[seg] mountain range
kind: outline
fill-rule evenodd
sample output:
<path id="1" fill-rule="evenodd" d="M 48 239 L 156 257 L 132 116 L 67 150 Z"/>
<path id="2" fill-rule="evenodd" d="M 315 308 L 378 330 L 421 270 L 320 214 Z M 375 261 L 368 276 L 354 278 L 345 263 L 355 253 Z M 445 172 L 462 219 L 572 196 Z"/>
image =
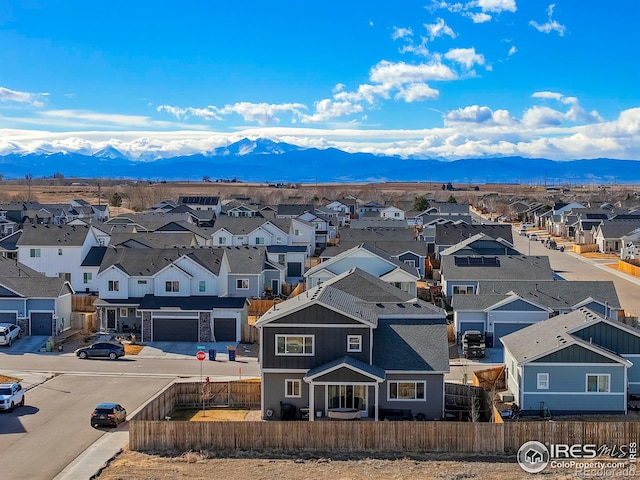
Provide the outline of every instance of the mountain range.
<path id="1" fill-rule="evenodd" d="M 0 156 L 0 173 L 5 179 L 22 178 L 29 173 L 35 178 L 50 177 L 57 173 L 66 177 L 142 179 L 161 181 L 216 179 L 234 179 L 247 182 L 342 182 L 415 181 L 469 183 L 533 183 L 537 184 L 588 183 L 640 183 L 640 161 L 632 160 L 598 159 L 563 161 L 517 157 L 473 158 L 450 161 L 383 156 L 366 153 L 351 153 L 334 148 L 321 149 L 307 148 L 261 138 L 253 140 L 246 139 L 202 153 L 158 158 L 148 156 L 134 160 L 110 145 L 92 153 L 38 151 L 26 153 L 13 153 Z"/>

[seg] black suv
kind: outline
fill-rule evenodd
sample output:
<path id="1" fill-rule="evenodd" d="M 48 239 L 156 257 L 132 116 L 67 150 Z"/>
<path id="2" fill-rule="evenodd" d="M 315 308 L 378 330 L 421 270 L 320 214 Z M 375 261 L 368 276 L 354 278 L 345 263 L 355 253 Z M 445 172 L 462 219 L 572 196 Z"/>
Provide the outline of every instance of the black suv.
<path id="1" fill-rule="evenodd" d="M 114 403 L 102 403 L 97 405 L 91 415 L 91 424 L 94 428 L 100 426 L 112 426 L 117 427 L 119 423 L 124 422 L 126 418 L 126 410 L 121 405 Z"/>

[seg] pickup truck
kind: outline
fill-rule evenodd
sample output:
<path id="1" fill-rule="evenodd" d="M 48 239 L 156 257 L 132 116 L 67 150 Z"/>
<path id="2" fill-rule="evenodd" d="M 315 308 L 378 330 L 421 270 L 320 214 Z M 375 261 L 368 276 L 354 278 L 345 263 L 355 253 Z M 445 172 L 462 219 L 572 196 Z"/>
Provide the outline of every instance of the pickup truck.
<path id="1" fill-rule="evenodd" d="M 469 330 L 464 332 L 462 339 L 462 353 L 465 358 L 484 358 L 486 353 L 486 347 L 484 334 L 476 330 Z"/>

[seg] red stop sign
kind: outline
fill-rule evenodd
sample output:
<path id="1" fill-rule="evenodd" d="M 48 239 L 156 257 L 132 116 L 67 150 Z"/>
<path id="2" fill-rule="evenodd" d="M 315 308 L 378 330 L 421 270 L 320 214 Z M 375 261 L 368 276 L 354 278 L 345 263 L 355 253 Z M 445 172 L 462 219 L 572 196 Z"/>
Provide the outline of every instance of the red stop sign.
<path id="1" fill-rule="evenodd" d="M 196 356 L 199 361 L 204 361 L 206 357 L 206 355 L 204 351 L 198 351 Z"/>

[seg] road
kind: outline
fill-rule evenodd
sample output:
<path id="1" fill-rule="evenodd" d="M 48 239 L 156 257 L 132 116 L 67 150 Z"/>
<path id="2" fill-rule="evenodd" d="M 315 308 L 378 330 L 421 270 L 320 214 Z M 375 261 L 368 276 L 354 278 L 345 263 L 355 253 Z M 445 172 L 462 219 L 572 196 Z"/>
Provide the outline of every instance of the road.
<path id="1" fill-rule="evenodd" d="M 4 460 L 0 477 L 10 479 L 50 480 L 98 439 L 115 431 L 111 429 L 94 429 L 89 425 L 90 412 L 99 402 L 112 401 L 122 404 L 130 414 L 156 393 L 176 378 L 199 377 L 202 365 L 202 374 L 212 379 L 219 378 L 259 376 L 259 367 L 256 358 L 238 357 L 238 362 L 218 361 L 198 361 L 195 356 L 178 359 L 126 357 L 117 361 L 101 360 L 81 360 L 70 353 L 10 354 L 2 352 L 0 358 L 2 373 L 17 376 L 28 376 L 29 372 L 47 372 L 55 377 L 26 391 L 26 406 L 17 408 L 12 412 L 0 412 L 0 451 Z M 126 429 L 128 425 L 124 424 L 117 430 Z"/>
<path id="2" fill-rule="evenodd" d="M 608 264 L 617 263 L 617 260 L 587 259 L 571 252 L 547 249 L 541 242 L 529 241 L 527 237 L 518 235 L 514 228 L 513 234 L 514 244 L 517 250 L 525 254 L 529 254 L 533 255 L 548 256 L 552 269 L 566 280 L 596 280 L 603 281 L 608 280 L 614 283 L 622 308 L 636 315 L 640 314 L 640 279 L 635 279 L 607 266 Z"/>

